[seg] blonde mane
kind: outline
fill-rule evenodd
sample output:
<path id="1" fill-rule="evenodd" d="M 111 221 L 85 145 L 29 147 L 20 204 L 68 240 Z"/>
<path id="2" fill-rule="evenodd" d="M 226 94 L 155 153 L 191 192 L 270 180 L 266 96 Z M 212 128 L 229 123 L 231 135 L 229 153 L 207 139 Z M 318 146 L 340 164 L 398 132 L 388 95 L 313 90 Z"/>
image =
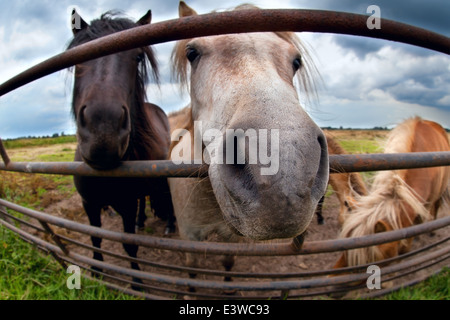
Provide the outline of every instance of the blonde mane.
<path id="1" fill-rule="evenodd" d="M 425 222 L 432 218 L 429 211 L 425 206 L 424 202 L 417 194 L 404 180 L 405 170 L 396 170 L 392 171 L 381 171 L 377 173 L 368 196 L 358 197 L 355 211 L 347 217 L 343 225 L 340 237 L 345 238 L 358 237 L 375 233 L 375 228 L 378 221 L 383 221 L 389 224 L 394 230 L 406 227 L 402 222 L 402 218 L 406 218 L 410 219 L 406 214 L 402 214 L 406 209 L 405 204 L 408 204 L 421 220 Z M 392 130 L 387 140 L 385 148 L 385 153 L 395 153 L 410 152 L 413 145 L 413 133 L 417 124 L 421 119 L 417 117 L 409 119 Z M 363 264 L 379 260 L 381 253 L 377 246 L 357 249 L 347 251 L 347 262 L 349 266 Z M 409 221 L 408 226 L 412 225 L 414 221 Z M 402 240 L 402 244 L 406 244 L 406 240 Z"/>
<path id="2" fill-rule="evenodd" d="M 309 101 L 310 96 L 317 98 L 316 85 L 317 87 L 317 79 L 320 79 L 320 75 L 307 49 L 294 32 L 274 32 L 277 36 L 291 44 L 299 51 L 302 58 L 302 67 L 296 75 L 300 87 L 299 89 L 306 93 L 306 96 Z M 186 55 L 186 45 L 193 39 L 185 39 L 177 42 L 172 52 L 171 58 L 172 62 L 172 77 L 180 83 L 182 88 L 188 89 L 189 83 L 188 75 L 189 73 L 189 64 Z M 258 7 L 248 4 L 242 4 L 230 10 L 261 10 Z"/>

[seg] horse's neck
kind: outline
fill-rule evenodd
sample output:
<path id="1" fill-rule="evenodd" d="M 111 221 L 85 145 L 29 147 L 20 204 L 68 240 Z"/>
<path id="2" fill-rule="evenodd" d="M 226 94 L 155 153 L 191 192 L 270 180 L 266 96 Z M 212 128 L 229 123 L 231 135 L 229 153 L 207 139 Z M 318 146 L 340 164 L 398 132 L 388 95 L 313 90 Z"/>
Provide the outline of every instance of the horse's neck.
<path id="1" fill-rule="evenodd" d="M 200 241 L 206 240 L 210 234 L 218 234 L 222 241 L 237 241 L 237 236 L 224 221 L 222 213 L 213 191 L 209 178 L 169 178 L 169 181 L 174 208 L 181 237 L 185 239 Z M 194 146 L 193 131 L 193 125 L 190 106 L 168 116 L 169 120 L 171 132 L 177 129 L 182 129 L 187 130 L 184 134 L 191 134 L 191 159 L 193 159 Z M 182 147 L 187 147 L 182 143 L 189 143 L 189 139 L 184 139 L 180 136 L 180 140 L 172 142 L 169 155 L 178 143 Z M 189 148 L 181 148 L 186 151 Z"/>
<path id="2" fill-rule="evenodd" d="M 193 129 L 194 127 L 192 117 L 190 104 L 184 108 L 180 110 L 169 115 L 168 119 L 170 130 L 170 135 L 176 130 L 180 129 L 187 130 L 191 136 L 191 150 L 194 150 L 194 138 L 193 140 L 194 134 Z M 176 140 L 171 142 L 169 150 L 169 156 L 171 153 L 173 148 L 179 143 L 181 143 L 182 139 Z"/>
<path id="3" fill-rule="evenodd" d="M 221 241 L 237 241 L 237 236 L 224 221 L 221 211 L 214 194 L 209 178 L 168 178 L 169 182 L 174 209 L 181 238 L 196 241 L 203 241 L 213 234 L 217 234 Z"/>
<path id="4" fill-rule="evenodd" d="M 155 107 L 159 109 L 158 107 L 148 103 L 144 103 L 141 105 L 137 105 L 136 115 L 132 124 L 133 129 L 127 154 L 128 160 L 162 160 L 167 158 L 169 143 L 168 128 L 167 119 L 160 117 L 156 114 Z"/>
<path id="5" fill-rule="evenodd" d="M 346 193 L 350 194 L 349 179 L 349 175 L 345 173 L 341 174 L 330 174 L 329 182 L 337 196 L 341 204 L 345 201 L 345 197 Z"/>
<path id="6" fill-rule="evenodd" d="M 349 174 L 350 182 L 350 184 L 353 190 L 354 191 L 358 194 L 362 196 L 367 195 L 368 193 L 368 191 L 364 181 L 360 173 L 355 172 Z"/>

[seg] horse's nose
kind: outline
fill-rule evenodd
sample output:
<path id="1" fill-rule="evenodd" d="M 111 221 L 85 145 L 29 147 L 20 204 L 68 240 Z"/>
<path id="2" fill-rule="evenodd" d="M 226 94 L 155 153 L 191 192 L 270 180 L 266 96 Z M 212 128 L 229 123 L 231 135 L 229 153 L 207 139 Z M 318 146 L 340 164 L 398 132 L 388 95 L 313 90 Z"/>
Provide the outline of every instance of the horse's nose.
<path id="1" fill-rule="evenodd" d="M 210 165 L 209 174 L 212 185 L 220 194 L 225 194 L 228 198 L 226 205 L 233 208 L 240 204 L 238 214 L 226 208 L 222 210 L 228 222 L 242 234 L 256 240 L 265 240 L 292 237 L 302 233 L 308 226 L 312 218 L 318 202 L 325 192 L 327 187 L 329 170 L 327 144 L 323 133 L 316 125 L 312 126 L 305 132 L 300 131 L 305 127 L 295 123 L 282 129 L 252 129 L 243 123 L 234 124 L 233 128 L 241 128 L 245 134 L 241 135 L 241 144 L 234 143 L 234 148 L 230 147 L 224 149 L 224 158 L 230 160 L 221 165 Z M 228 143 L 236 140 L 229 136 Z M 252 124 L 252 128 L 258 128 L 258 124 Z"/>
<path id="2" fill-rule="evenodd" d="M 124 157 L 129 144 L 131 129 L 131 117 L 128 109 L 125 105 L 114 107 L 114 104 L 102 104 L 100 105 L 83 105 L 79 110 L 77 117 L 77 123 L 78 127 L 77 134 L 81 155 L 86 162 L 93 167 L 98 168 L 111 168 L 117 166 Z"/>
<path id="3" fill-rule="evenodd" d="M 83 105 L 80 109 L 77 115 L 77 120 L 79 127 L 89 129 L 88 126 L 90 125 L 89 122 L 92 122 L 96 124 L 100 124 L 102 120 L 107 122 L 110 117 L 109 122 L 113 123 L 117 121 L 117 129 L 129 131 L 130 129 L 130 119 L 129 108 L 123 105 L 117 112 L 113 112 L 113 108 L 104 108 L 104 110 L 99 109 L 99 111 L 95 112 L 96 107 L 90 107 L 88 111 L 87 105 Z"/>
<path id="4" fill-rule="evenodd" d="M 129 108 L 123 105 L 119 108 L 107 107 L 99 108 L 95 106 L 91 106 L 83 105 L 79 110 L 77 117 L 78 130 L 84 131 L 85 134 L 94 134 L 101 130 L 105 131 L 115 131 L 120 135 L 124 134 L 128 135 L 131 129 L 131 122 Z"/>

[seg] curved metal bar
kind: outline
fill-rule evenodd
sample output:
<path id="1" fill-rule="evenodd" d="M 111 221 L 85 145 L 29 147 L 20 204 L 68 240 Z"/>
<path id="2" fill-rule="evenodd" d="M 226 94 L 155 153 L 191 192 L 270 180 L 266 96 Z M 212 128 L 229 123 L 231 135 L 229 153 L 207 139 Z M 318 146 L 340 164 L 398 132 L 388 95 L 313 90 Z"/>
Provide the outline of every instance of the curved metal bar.
<path id="1" fill-rule="evenodd" d="M 7 165 L 0 163 L 0 170 L 29 173 L 52 174 L 92 176 L 113 177 L 135 177 L 147 178 L 151 177 L 155 178 L 164 177 L 203 177 L 208 175 L 208 165 L 182 164 L 178 165 L 169 160 L 164 161 L 133 161 L 123 162 L 121 166 L 113 170 L 103 170 L 101 171 L 93 169 L 83 162 L 11 162 Z M 330 155 L 330 172 L 335 173 L 364 171 L 373 171 L 418 168 L 440 166 L 450 166 L 450 151 L 446 152 L 419 152 L 415 153 L 375 154 L 362 154 Z"/>
<path id="2" fill-rule="evenodd" d="M 79 262 L 102 269 L 118 273 L 122 275 L 135 277 L 145 280 L 157 282 L 162 284 L 210 289 L 222 289 L 248 291 L 260 291 L 289 290 L 313 288 L 318 288 L 333 285 L 340 285 L 358 281 L 363 281 L 367 279 L 368 274 L 362 273 L 323 278 L 318 278 L 302 280 L 280 281 L 280 280 L 257 282 L 259 281 L 252 281 L 220 282 L 216 281 L 180 278 L 173 276 L 140 271 L 109 264 L 101 261 L 95 260 L 73 252 L 64 254 L 60 248 L 41 239 L 31 235 L 9 224 L 4 221 L 0 220 L 0 223 L 6 226 L 26 239 L 61 256 L 66 256 L 74 259 Z M 399 263 L 394 265 L 383 268 L 383 274 L 386 275 L 404 270 L 441 257 L 449 258 L 450 247 L 446 247 L 425 255 L 413 260 Z"/>
<path id="3" fill-rule="evenodd" d="M 330 173 L 354 172 L 373 171 L 390 170 L 405 169 L 420 168 L 438 166 L 450 166 L 450 151 L 445 152 L 425 152 L 403 153 L 393 153 L 389 154 L 385 153 L 372 154 L 330 155 Z"/>
<path id="4" fill-rule="evenodd" d="M 219 12 L 176 19 L 139 27 L 117 33 L 89 42 L 57 55 L 30 68 L 0 85 L 0 96 L 33 81 L 57 71 L 64 69 L 81 62 L 138 47 L 188 38 L 233 33 L 275 31 L 316 32 L 354 35 L 396 41 L 419 46 L 447 54 L 450 54 L 450 39 L 442 35 L 420 28 L 391 20 L 381 19 L 382 29 L 368 29 L 366 23 L 368 16 L 349 13 L 317 10 L 275 9 L 265 10 L 244 10 L 225 12 Z"/>
<path id="5" fill-rule="evenodd" d="M 34 210 L 22 207 L 16 204 L 0 199 L 0 204 L 13 210 L 24 214 L 41 221 L 64 228 L 89 235 L 124 243 L 166 250 L 175 250 L 186 252 L 206 254 L 229 255 L 268 256 L 276 256 L 332 252 L 352 249 L 395 241 L 416 236 L 423 233 L 429 232 L 450 225 L 450 216 L 422 224 L 398 230 L 374 234 L 356 238 L 348 238 L 332 240 L 305 242 L 300 250 L 290 243 L 253 243 L 249 244 L 241 243 L 228 243 L 202 242 L 181 240 L 162 238 L 143 235 L 129 234 L 111 231 L 71 221 Z"/>
<path id="6" fill-rule="evenodd" d="M 0 162 L 0 170 L 28 173 L 51 174 L 72 175 L 89 176 L 135 178 L 146 178 L 151 177 L 155 178 L 162 177 L 201 177 L 207 175 L 208 166 L 183 164 L 177 165 L 169 160 L 161 161 L 133 161 L 123 162 L 121 166 L 116 169 L 110 170 L 96 170 L 92 168 L 84 162 L 12 162 L 7 166 Z"/>
<path id="7" fill-rule="evenodd" d="M 109 251 L 104 249 L 100 249 L 78 241 L 74 239 L 59 235 L 59 237 L 67 243 L 93 251 L 99 252 L 122 260 L 130 261 L 149 266 L 161 269 L 177 271 L 188 273 L 204 274 L 211 275 L 220 276 L 252 278 L 297 278 L 328 275 L 334 274 L 351 273 L 367 269 L 367 267 L 373 263 L 351 267 L 347 267 L 338 269 L 333 269 L 313 271 L 286 273 L 254 273 L 226 271 L 213 270 L 188 267 L 157 263 L 149 260 L 134 258 L 114 252 Z M 392 258 L 386 259 L 382 261 L 378 261 L 377 264 L 380 267 L 384 266 L 396 261 L 405 259 L 431 249 L 450 240 L 450 236 L 431 244 L 421 248 Z M 1 214 L 29 227 L 45 233 L 45 230 L 28 222 L 0 210 Z"/>

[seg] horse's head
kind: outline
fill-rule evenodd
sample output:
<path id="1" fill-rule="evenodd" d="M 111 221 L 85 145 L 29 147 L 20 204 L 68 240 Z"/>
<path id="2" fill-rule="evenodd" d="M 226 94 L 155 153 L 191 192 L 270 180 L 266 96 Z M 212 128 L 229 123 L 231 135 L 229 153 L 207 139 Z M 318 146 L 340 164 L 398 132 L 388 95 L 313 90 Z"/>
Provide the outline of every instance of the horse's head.
<path id="1" fill-rule="evenodd" d="M 335 264 L 334 268 L 342 268 L 350 266 L 362 265 L 398 256 L 400 254 L 409 251 L 410 240 L 401 240 L 392 242 L 385 243 L 375 246 L 351 250 L 343 253 Z M 395 230 L 390 223 L 384 220 L 377 220 L 373 229 L 373 234 Z M 354 235 L 355 237 L 363 235 L 357 234 L 359 235 Z"/>
<path id="2" fill-rule="evenodd" d="M 132 122 L 135 116 L 135 109 L 144 104 L 147 63 L 149 61 L 155 75 L 157 74 L 156 62 L 150 47 L 143 47 L 130 50 L 88 61 L 75 66 L 75 74 L 72 109 L 77 126 L 77 135 L 79 146 L 79 152 L 83 161 L 96 169 L 107 169 L 116 167 L 125 156 L 128 148 L 133 130 Z M 149 11 L 136 23 L 127 19 L 114 17 L 111 13 L 103 14 L 101 18 L 88 24 L 74 11 L 72 15 L 79 22 L 73 30 L 74 38 L 68 47 L 71 48 L 113 33 L 150 23 L 151 19 L 151 12 Z"/>
<path id="3" fill-rule="evenodd" d="M 369 195 L 359 197 L 354 210 L 346 218 L 343 223 L 340 238 L 354 238 L 396 230 L 420 223 L 429 219 L 429 215 L 428 211 L 416 197 L 411 190 L 401 178 L 395 175 L 390 180 L 388 177 L 392 172 L 379 172 L 376 176 L 374 183 L 375 186 Z M 409 251 L 412 238 L 408 238 L 372 246 L 349 250 L 343 253 L 336 264 L 335 268 L 360 265 L 366 264 L 393 257 Z"/>
<path id="4" fill-rule="evenodd" d="M 310 223 L 317 204 L 327 188 L 329 167 L 326 140 L 322 132 L 301 107 L 293 79 L 298 75 L 308 83 L 308 60 L 306 52 L 293 33 L 246 33 L 195 38 L 178 42 L 173 54 L 174 65 L 181 80 L 187 80 L 187 69 L 190 68 L 190 83 L 192 120 L 201 122 L 195 134 L 202 135 L 204 149 L 212 150 L 211 145 L 205 135 L 210 134 L 223 139 L 223 147 L 216 150 L 216 155 L 223 150 L 223 164 L 212 161 L 209 167 L 209 177 L 218 203 L 227 223 L 239 233 L 255 240 L 292 237 L 303 232 Z M 180 16 L 196 15 L 195 11 L 180 1 Z M 232 133 L 242 133 L 241 138 L 235 138 Z M 211 153 L 205 158 L 215 156 Z"/>

